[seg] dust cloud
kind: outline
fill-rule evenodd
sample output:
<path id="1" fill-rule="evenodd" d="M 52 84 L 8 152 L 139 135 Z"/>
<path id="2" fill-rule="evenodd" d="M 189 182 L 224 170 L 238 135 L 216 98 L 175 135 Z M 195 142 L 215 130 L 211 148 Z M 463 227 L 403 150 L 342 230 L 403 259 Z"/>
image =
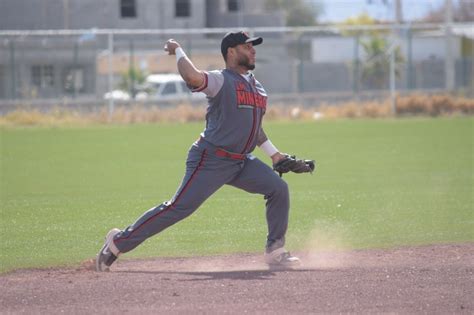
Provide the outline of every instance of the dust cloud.
<path id="1" fill-rule="evenodd" d="M 308 238 L 301 254 L 302 267 L 309 269 L 342 269 L 350 266 L 352 262 L 350 252 L 351 254 L 351 248 L 349 240 L 349 234 L 346 228 L 342 224 L 328 221 L 317 221 L 308 236 Z"/>

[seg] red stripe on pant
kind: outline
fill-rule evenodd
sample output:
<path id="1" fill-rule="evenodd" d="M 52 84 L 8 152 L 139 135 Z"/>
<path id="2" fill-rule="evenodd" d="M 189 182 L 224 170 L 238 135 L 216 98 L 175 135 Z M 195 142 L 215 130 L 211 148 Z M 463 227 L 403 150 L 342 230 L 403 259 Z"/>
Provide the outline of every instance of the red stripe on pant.
<path id="1" fill-rule="evenodd" d="M 201 156 L 201 158 L 196 168 L 193 172 L 191 176 L 181 191 L 170 205 L 161 211 L 160 211 L 145 221 L 138 227 L 133 230 L 127 237 L 114 240 L 114 243 L 119 242 L 125 240 L 129 238 L 136 232 L 141 228 L 154 219 L 168 211 L 172 209 L 179 199 L 188 188 L 197 173 L 202 167 L 204 165 L 204 161 L 207 151 L 208 150 L 204 150 Z"/>

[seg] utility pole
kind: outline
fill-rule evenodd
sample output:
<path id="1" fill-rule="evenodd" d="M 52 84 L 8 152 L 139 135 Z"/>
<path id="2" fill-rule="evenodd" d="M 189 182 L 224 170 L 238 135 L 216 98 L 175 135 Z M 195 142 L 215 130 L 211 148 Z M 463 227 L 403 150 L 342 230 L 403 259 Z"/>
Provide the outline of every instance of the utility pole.
<path id="1" fill-rule="evenodd" d="M 130 40 L 130 50 L 129 69 L 129 73 L 130 85 L 129 89 L 130 95 L 132 99 L 135 99 L 135 76 L 136 74 L 134 62 L 134 44 L 133 40 Z"/>
<path id="2" fill-rule="evenodd" d="M 400 26 L 403 22 L 402 4 L 401 0 L 395 0 L 394 4 L 394 8 L 395 14 L 394 16 L 395 20 L 392 29 L 392 42 L 390 47 L 388 51 L 389 55 L 389 73 L 391 108 L 393 115 L 396 115 L 397 111 L 396 110 L 396 54 L 402 31 L 402 29 Z"/>
<path id="3" fill-rule="evenodd" d="M 14 38 L 13 38 L 9 41 L 10 59 L 10 70 L 11 90 L 11 99 L 16 99 L 16 79 L 17 81 L 16 74 L 16 68 L 15 51 L 15 47 Z"/>
<path id="4" fill-rule="evenodd" d="M 73 98 L 76 98 L 77 96 L 77 75 L 79 67 L 79 42 L 77 39 L 74 43 L 73 60 Z"/>
<path id="5" fill-rule="evenodd" d="M 64 23 L 63 28 L 65 29 L 69 29 L 70 24 L 69 21 L 69 0 L 63 0 L 63 15 L 64 15 L 63 19 Z"/>
<path id="6" fill-rule="evenodd" d="M 395 0 L 395 15 L 396 23 L 399 24 L 403 23 L 403 18 L 402 5 L 402 1 L 400 0 Z"/>
<path id="7" fill-rule="evenodd" d="M 446 0 L 445 3 L 446 8 L 445 9 L 445 53 L 446 51 L 445 59 L 445 79 L 446 89 L 450 92 L 454 90 L 455 72 L 455 63 L 453 53 L 453 46 L 452 25 L 453 21 L 452 4 L 452 0 Z"/>
<path id="8" fill-rule="evenodd" d="M 163 5 L 163 1 L 158 1 L 159 11 L 159 27 L 160 29 L 164 29 L 165 23 L 164 19 L 165 13 L 163 12 L 164 8 Z"/>
<path id="9" fill-rule="evenodd" d="M 393 43 L 389 50 L 389 58 L 390 63 L 389 70 L 390 92 L 391 106 L 392 114 L 395 116 L 397 112 L 396 109 L 396 84 L 395 79 L 396 81 L 395 70 L 395 58 L 396 50 L 397 46 Z"/>
<path id="10" fill-rule="evenodd" d="M 243 14 L 244 6 L 243 0 L 237 0 L 237 7 L 238 23 L 238 27 L 240 28 L 244 26 L 243 18 Z"/>

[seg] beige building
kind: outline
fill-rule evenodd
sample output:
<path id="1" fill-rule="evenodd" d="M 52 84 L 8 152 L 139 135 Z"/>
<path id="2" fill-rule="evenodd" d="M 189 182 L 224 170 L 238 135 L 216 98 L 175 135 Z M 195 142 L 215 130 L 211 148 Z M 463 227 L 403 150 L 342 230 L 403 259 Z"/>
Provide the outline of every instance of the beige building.
<path id="1" fill-rule="evenodd" d="M 268 26 L 281 26 L 285 23 L 281 12 L 264 12 L 264 0 L 34 0 L 0 1 L 0 32 L 6 30 L 84 30 L 82 34 L 69 36 L 15 36 L 3 37 L 0 46 L 0 99 L 47 98 L 93 96 L 101 96 L 108 89 L 107 74 L 109 73 L 108 40 L 107 36 L 94 33 L 94 29 L 129 30 L 145 29 L 152 30 L 214 28 L 229 28 Z M 116 35 L 114 39 L 113 70 L 114 77 L 128 70 L 132 59 L 134 66 L 149 73 L 176 72 L 175 65 L 163 54 L 161 46 L 166 36 L 138 35 Z M 213 42 L 213 49 L 201 45 L 200 41 L 210 39 L 204 35 L 186 36 L 186 44 L 196 64 L 204 69 L 222 67 L 222 62 L 217 43 Z M 219 34 L 215 39 L 223 35 Z"/>

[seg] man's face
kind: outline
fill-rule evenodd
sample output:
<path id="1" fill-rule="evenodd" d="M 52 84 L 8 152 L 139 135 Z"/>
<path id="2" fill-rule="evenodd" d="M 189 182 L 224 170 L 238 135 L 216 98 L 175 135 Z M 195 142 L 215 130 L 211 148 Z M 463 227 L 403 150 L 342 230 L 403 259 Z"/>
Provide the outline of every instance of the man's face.
<path id="1" fill-rule="evenodd" d="M 248 70 L 254 70 L 255 68 L 256 56 L 256 52 L 254 48 L 252 43 L 244 43 L 246 44 L 241 44 L 236 46 L 235 48 L 236 54 L 236 61 L 239 66 L 243 66 L 244 67 Z"/>

